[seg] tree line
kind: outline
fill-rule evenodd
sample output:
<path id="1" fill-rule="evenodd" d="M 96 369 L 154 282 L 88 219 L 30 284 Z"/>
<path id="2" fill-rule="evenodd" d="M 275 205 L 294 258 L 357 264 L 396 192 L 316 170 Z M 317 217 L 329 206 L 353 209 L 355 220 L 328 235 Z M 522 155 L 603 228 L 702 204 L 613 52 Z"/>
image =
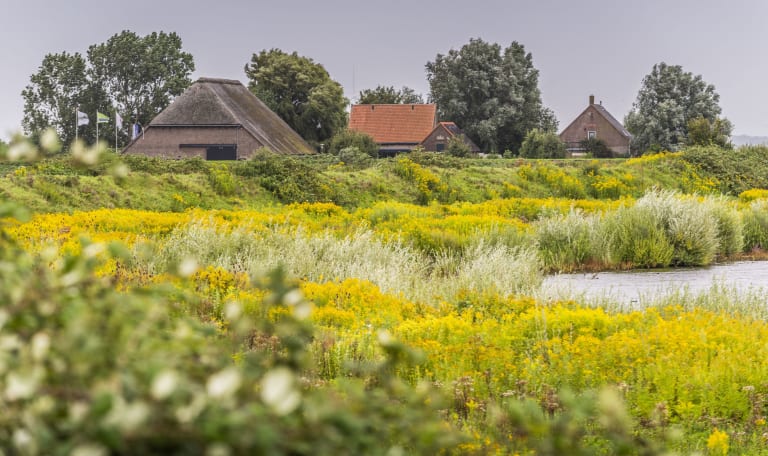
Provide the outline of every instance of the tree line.
<path id="1" fill-rule="evenodd" d="M 146 124 L 192 84 L 190 77 L 195 68 L 193 56 L 183 50 L 181 38 L 175 33 L 158 32 L 143 36 L 123 30 L 103 43 L 90 46 L 85 54 L 67 52 L 47 54 L 23 91 L 25 133 L 34 138 L 47 128 L 53 127 L 66 145 L 76 137 L 76 130 L 85 138 L 95 138 L 95 120 L 77 130 L 75 113 L 80 110 L 94 117 L 96 112 L 118 113 L 127 123 Z M 475 37 L 458 50 L 452 49 L 425 64 L 430 91 L 425 100 L 437 104 L 439 120 L 455 121 L 484 152 L 533 153 L 544 146 L 547 156 L 557 155 L 556 131 L 559 123 L 552 110 L 543 105 L 532 54 L 520 43 L 512 42 L 507 48 Z M 727 146 L 733 126 L 728 120 L 720 117 L 719 96 L 712 85 L 677 65 L 655 64 L 644 80 L 631 111 L 625 118 L 625 127 L 633 134 L 632 145 L 636 154 L 651 150 L 672 150 L 683 144 L 713 144 Z M 308 57 L 274 48 L 254 54 L 244 68 L 250 90 L 312 145 L 329 144 L 338 134 L 346 134 L 348 100 L 344 95 L 342 86 L 332 78 L 323 65 Z M 357 102 L 362 104 L 423 103 L 425 98 L 410 88 L 381 85 L 360 91 Z M 111 140 L 115 131 L 103 127 L 99 137 Z M 118 132 L 122 141 L 129 140 L 126 128 Z"/>

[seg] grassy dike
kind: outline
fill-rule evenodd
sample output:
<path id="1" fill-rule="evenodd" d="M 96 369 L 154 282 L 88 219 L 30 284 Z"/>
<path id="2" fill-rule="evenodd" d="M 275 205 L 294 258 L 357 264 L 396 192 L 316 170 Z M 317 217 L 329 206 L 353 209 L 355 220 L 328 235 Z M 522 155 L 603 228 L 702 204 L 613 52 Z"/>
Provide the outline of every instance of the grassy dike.
<path id="1" fill-rule="evenodd" d="M 362 165 L 343 163 L 329 156 L 295 158 L 261 155 L 248 162 L 209 163 L 199 160 L 168 161 L 110 154 L 95 169 L 78 168 L 66 154 L 29 164 L 3 164 L 0 168 L 0 195 L 21 202 L 35 212 L 66 212 L 104 208 L 123 208 L 170 211 L 188 208 L 256 208 L 271 204 L 301 202 L 332 202 L 347 209 L 369 206 L 378 201 L 394 201 L 417 204 L 485 201 L 499 198 L 522 197 L 558 197 L 578 199 L 612 199 L 641 196 L 651 187 L 688 192 L 711 193 L 720 190 L 717 178 L 702 172 L 686 161 L 681 154 L 669 154 L 629 160 L 578 160 L 544 161 L 513 159 L 459 159 L 425 153 L 366 163 Z M 122 160 L 128 171 L 116 178 L 112 170 Z"/>

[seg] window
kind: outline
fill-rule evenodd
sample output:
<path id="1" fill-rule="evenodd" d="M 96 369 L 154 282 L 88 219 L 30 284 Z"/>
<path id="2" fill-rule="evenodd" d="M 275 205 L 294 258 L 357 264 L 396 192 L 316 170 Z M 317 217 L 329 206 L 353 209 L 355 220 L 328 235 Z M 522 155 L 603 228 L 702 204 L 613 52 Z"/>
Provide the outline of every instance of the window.
<path id="1" fill-rule="evenodd" d="M 595 131 L 588 131 L 587 139 L 593 139 L 597 137 L 597 132 Z"/>
<path id="2" fill-rule="evenodd" d="M 441 152 L 444 151 L 445 147 L 445 144 L 443 143 L 437 143 L 436 146 L 436 150 L 437 152 Z"/>

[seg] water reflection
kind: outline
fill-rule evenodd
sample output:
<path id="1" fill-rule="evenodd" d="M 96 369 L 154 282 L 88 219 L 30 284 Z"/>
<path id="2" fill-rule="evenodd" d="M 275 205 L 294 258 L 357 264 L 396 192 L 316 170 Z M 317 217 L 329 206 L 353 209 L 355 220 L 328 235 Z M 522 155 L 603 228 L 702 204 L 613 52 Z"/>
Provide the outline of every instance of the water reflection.
<path id="1" fill-rule="evenodd" d="M 541 290 L 543 297 L 557 299 L 576 299 L 588 301 L 609 301 L 630 305 L 655 301 L 670 295 L 683 293 L 696 295 L 711 290 L 715 285 L 740 292 L 753 294 L 757 291 L 764 291 L 768 300 L 768 260 L 756 262 L 739 262 L 716 265 L 704 268 L 685 268 L 681 269 L 565 274 L 552 275 L 545 278 Z"/>

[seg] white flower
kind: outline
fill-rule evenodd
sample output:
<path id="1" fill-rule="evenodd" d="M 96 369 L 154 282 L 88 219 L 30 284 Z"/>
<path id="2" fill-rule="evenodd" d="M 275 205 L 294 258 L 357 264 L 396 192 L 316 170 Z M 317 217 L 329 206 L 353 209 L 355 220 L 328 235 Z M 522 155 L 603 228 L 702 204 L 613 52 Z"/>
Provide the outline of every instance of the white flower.
<path id="1" fill-rule="evenodd" d="M 24 373 L 12 372 L 7 376 L 6 381 L 5 396 L 8 400 L 12 401 L 20 399 L 25 399 L 33 396 L 37 389 L 40 378 L 39 372 Z"/>
<path id="2" fill-rule="evenodd" d="M 300 320 L 304 320 L 308 318 L 311 314 L 312 310 L 312 306 L 308 301 L 303 301 L 297 305 L 293 309 L 293 313 L 294 317 Z"/>
<path id="3" fill-rule="evenodd" d="M 294 373 L 289 369 L 285 367 L 278 367 L 267 372 L 261 382 L 261 397 L 264 403 L 270 407 L 273 411 L 279 415 L 285 415 L 292 412 L 300 405 L 301 399 L 300 393 L 296 387 L 296 379 Z"/>
<path id="4" fill-rule="evenodd" d="M 49 335 L 43 332 L 39 332 L 34 335 L 31 341 L 31 350 L 32 356 L 36 361 L 40 361 L 45 358 L 49 350 L 51 341 Z"/>
<path id="5" fill-rule="evenodd" d="M 108 453 L 105 447 L 98 444 L 92 443 L 88 443 L 82 444 L 74 448 L 70 454 L 72 456 L 106 456 Z"/>
<path id="6" fill-rule="evenodd" d="M 160 400 L 164 399 L 171 395 L 177 387 L 178 381 L 178 374 L 173 371 L 167 370 L 158 374 L 154 379 L 151 388 L 151 393 L 154 398 Z"/>
<path id="7" fill-rule="evenodd" d="M 53 128 L 47 128 L 43 134 L 40 139 L 40 143 L 43 148 L 44 149 L 49 152 L 54 153 L 58 152 L 61 148 L 61 143 L 56 132 Z"/>
<path id="8" fill-rule="evenodd" d="M 14 144 L 8 149 L 7 156 L 9 161 L 31 160 L 35 159 L 37 155 L 37 151 L 33 145 L 26 141 L 21 141 L 21 142 Z"/>
<path id="9" fill-rule="evenodd" d="M 106 246 L 102 243 L 93 243 L 84 248 L 82 252 L 86 258 L 92 258 L 102 253 L 106 250 Z"/>
<path id="10" fill-rule="evenodd" d="M 231 321 L 235 321 L 241 316 L 242 312 L 242 306 L 238 302 L 234 301 L 229 301 L 231 302 L 226 303 L 224 310 L 224 315 L 227 320 Z"/>
<path id="11" fill-rule="evenodd" d="M 196 259 L 188 257 L 181 261 L 178 267 L 178 272 L 180 276 L 186 278 L 192 276 L 198 269 L 198 263 Z"/>
<path id="12" fill-rule="evenodd" d="M 240 386 L 242 381 L 239 371 L 234 368 L 229 368 L 212 375 L 208 380 L 207 385 L 207 391 L 208 395 L 214 398 L 222 398 L 230 396 L 235 393 Z"/>
<path id="13" fill-rule="evenodd" d="M 301 291 L 298 289 L 294 289 L 284 295 L 283 300 L 284 304 L 288 306 L 294 306 L 298 304 L 302 301 L 303 297 Z"/>

